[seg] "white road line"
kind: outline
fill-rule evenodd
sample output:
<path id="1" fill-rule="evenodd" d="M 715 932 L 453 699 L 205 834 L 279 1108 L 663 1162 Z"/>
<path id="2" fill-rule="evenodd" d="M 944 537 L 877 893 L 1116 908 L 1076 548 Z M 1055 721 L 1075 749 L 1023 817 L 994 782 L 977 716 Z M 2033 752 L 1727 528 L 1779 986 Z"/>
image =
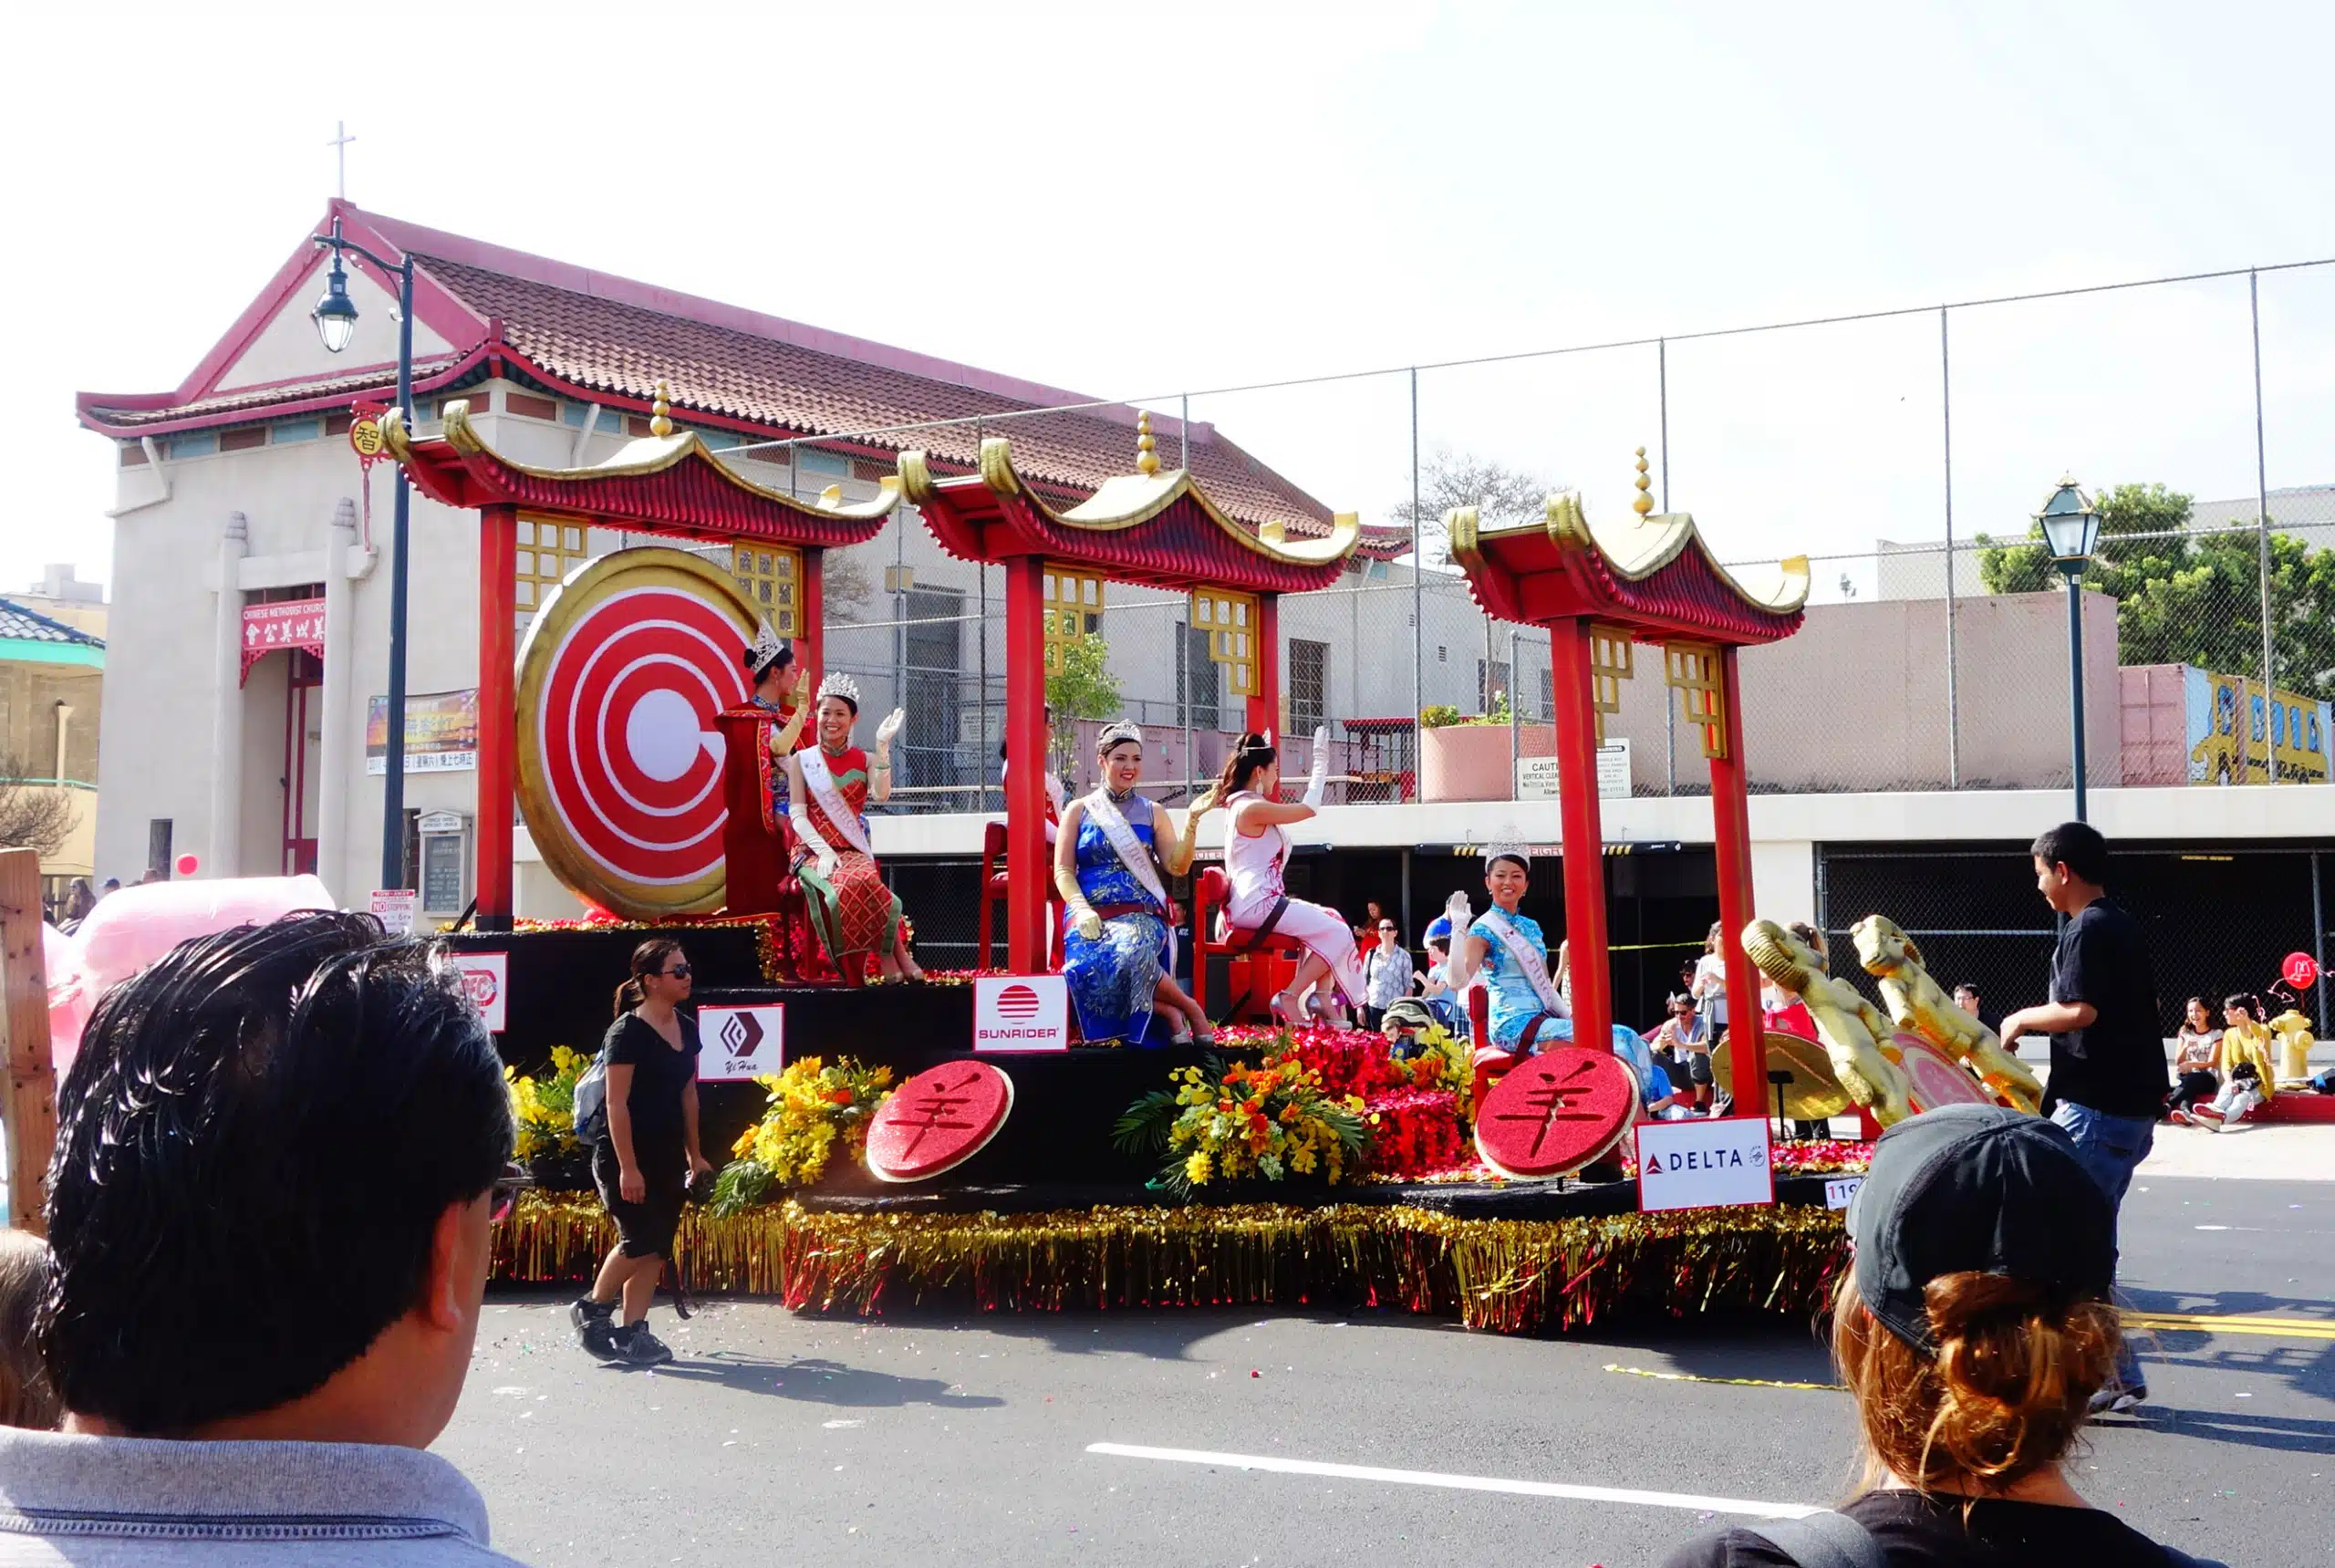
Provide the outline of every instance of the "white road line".
<path id="1" fill-rule="evenodd" d="M 1823 1511 L 1816 1506 L 1639 1490 L 1475 1476 L 1211 1451 L 1101 1442 L 1087 1445 L 1089 1454 L 1379 1482 L 1690 1510 L 1697 1511 L 1796 1519 Z"/>

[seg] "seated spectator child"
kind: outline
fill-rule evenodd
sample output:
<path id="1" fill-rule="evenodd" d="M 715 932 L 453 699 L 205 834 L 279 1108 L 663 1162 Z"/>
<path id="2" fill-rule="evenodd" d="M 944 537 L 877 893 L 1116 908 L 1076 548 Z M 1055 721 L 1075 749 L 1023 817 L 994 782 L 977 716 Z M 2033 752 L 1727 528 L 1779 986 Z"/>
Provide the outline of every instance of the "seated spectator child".
<path id="1" fill-rule="evenodd" d="M 40 1238 L 22 1230 L 0 1230 L 0 1425 L 47 1430 L 57 1428 L 61 1412 L 33 1338 L 34 1317 L 49 1282 L 48 1249 Z"/>
<path id="2" fill-rule="evenodd" d="M 2218 1048 L 2225 1076 L 2220 1091 L 2211 1102 L 2195 1106 L 2191 1125 L 2213 1124 L 2222 1131 L 2240 1122 L 2276 1095 L 2269 1029 L 2257 1019 L 2257 1001 L 2249 994 L 2239 993 L 2225 999 L 2225 1027 Z"/>
<path id="3" fill-rule="evenodd" d="M 2208 1006 L 2201 996 L 2192 996 L 2186 1001 L 2184 1023 L 2177 1034 L 2176 1085 L 2168 1108 L 2168 1118 L 2184 1125 L 2195 1125 L 2192 1112 L 2200 1104 L 2214 1098 L 2221 1085 L 2217 1070 L 2223 1030 L 2213 1026 Z"/>
<path id="4" fill-rule="evenodd" d="M 1928 1568 L 2204 1568 L 2196 1560 L 2154 1542 L 2074 1490 L 2067 1469 L 2091 1397 L 2114 1374 L 2121 1328 L 2110 1294 L 2116 1254 L 2114 1210 L 2065 1130 L 2047 1119 L 1993 1106 L 1949 1105 L 1896 1123 L 1883 1133 L 1846 1219 L 1853 1262 L 1842 1271 L 1832 1317 L 1832 1358 L 1855 1403 L 1866 1460 L 1862 1489 L 1840 1511 L 1725 1527 L 1673 1551 L 1666 1568 L 1814 1568 L 1826 1564 L 1922 1564 Z"/>

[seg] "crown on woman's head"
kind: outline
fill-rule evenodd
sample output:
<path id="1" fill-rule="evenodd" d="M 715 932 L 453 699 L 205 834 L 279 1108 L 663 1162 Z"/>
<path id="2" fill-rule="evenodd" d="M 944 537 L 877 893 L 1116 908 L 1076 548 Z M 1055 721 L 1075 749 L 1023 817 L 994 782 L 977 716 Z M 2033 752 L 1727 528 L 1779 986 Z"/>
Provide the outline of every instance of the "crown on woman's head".
<path id="1" fill-rule="evenodd" d="M 1488 864 L 1494 859 L 1504 857 L 1513 858 L 1521 862 L 1529 868 L 1532 856 L 1530 846 L 1520 843 L 1489 843 L 1482 847 L 1482 857 Z"/>
<path id="2" fill-rule="evenodd" d="M 861 694 L 856 680 L 846 673 L 840 671 L 828 671 L 824 675 L 816 691 L 815 701 L 834 697 L 846 701 L 856 710 L 860 706 Z"/>
<path id="3" fill-rule="evenodd" d="M 759 620 L 755 637 L 750 651 L 749 666 L 757 680 L 773 664 L 787 657 L 791 650 L 786 641 L 778 636 L 766 617 Z"/>

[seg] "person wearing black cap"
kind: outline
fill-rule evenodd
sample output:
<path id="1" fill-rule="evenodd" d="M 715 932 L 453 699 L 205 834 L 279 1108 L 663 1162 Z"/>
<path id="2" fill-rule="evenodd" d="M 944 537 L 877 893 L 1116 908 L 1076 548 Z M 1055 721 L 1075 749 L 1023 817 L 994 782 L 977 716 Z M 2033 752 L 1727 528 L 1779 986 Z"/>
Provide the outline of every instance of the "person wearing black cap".
<path id="1" fill-rule="evenodd" d="M 2050 1072 L 2041 1112 L 2070 1132 L 2080 1158 L 2118 1209 L 2134 1171 L 2151 1151 L 2154 1127 L 2172 1088 L 2147 940 L 2137 920 L 2104 896 L 2109 851 L 2103 836 L 2086 824 L 2070 821 L 2044 832 L 2030 846 L 2039 891 L 2055 911 L 2068 918 L 2051 958 L 2050 1002 L 2016 1011 L 2004 1019 L 1998 1033 L 2014 1054 L 2021 1033 L 2050 1034 Z M 2120 1356 L 2116 1377 L 2098 1394 L 2097 1409 L 2124 1414 L 2141 1406 L 2149 1394 L 2137 1360 L 2128 1345 Z"/>
<path id="2" fill-rule="evenodd" d="M 1832 1352 L 1839 1373 L 1855 1398 L 1867 1457 L 1863 1491 L 1842 1511 L 1735 1528 L 1689 1542 L 1666 1559 L 1666 1568 L 2059 1568 L 2069 1563 L 2175 1568 L 2201 1562 L 2151 1541 L 2113 1514 L 2089 1506 L 2070 1485 L 2062 1466 L 2087 1417 L 2090 1396 L 2112 1376 L 2121 1335 L 2110 1293 L 2116 1258 L 2113 1208 L 2060 1126 L 1998 1106 L 1952 1105 L 1904 1119 L 1884 1131 L 1846 1218 L 1854 1266 L 1844 1272 L 1833 1304 Z"/>

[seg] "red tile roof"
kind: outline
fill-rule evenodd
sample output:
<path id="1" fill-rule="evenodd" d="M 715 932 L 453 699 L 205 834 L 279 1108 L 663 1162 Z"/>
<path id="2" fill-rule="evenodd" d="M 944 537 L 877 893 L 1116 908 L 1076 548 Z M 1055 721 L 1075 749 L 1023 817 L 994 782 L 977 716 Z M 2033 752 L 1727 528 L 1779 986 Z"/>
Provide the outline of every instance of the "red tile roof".
<path id="1" fill-rule="evenodd" d="M 659 379 L 669 384 L 674 410 L 786 434 L 837 438 L 833 444 L 887 452 L 921 448 L 944 463 L 971 464 L 981 435 L 1006 435 L 1023 475 L 1080 494 L 1135 465 L 1135 410 L 1118 407 L 1033 414 L 1031 410 L 1084 400 L 1077 395 L 386 218 L 336 201 L 317 233 L 340 217 L 354 238 L 418 257 L 420 316 L 455 346 L 455 355 L 417 366 L 417 388 L 474 377 L 481 356 L 509 358 L 516 371 L 646 408 Z M 313 284 L 314 245 L 305 243 L 211 358 L 174 395 L 81 395 L 83 422 L 117 435 L 145 428 L 233 422 L 288 403 L 382 390 L 391 378 L 379 370 L 270 388 L 213 392 L 217 372 L 282 304 Z M 1201 486 L 1225 513 L 1251 524 L 1278 519 L 1300 537 L 1328 533 L 1332 511 L 1207 424 L 1194 422 L 1189 462 Z M 1183 461 L 1177 421 L 1153 417 L 1162 461 Z M 982 423 L 861 435 L 886 427 L 978 417 Z"/>
<path id="2" fill-rule="evenodd" d="M 505 341 L 530 362 L 574 386 L 646 401 L 663 379 L 677 412 L 695 410 L 802 434 L 840 436 L 934 421 L 987 416 L 998 421 L 866 435 L 853 443 L 891 451 L 919 449 L 946 461 L 971 464 L 981 435 L 1003 435 L 1012 441 L 1016 466 L 1024 475 L 1086 492 L 1112 475 L 1133 472 L 1136 450 L 1133 410 L 1028 414 L 1039 405 L 970 386 L 425 254 L 425 267 L 474 310 L 501 321 Z M 1191 462 L 1202 488 L 1228 512 L 1249 522 L 1282 519 L 1302 534 L 1328 532 L 1331 511 L 1218 433 L 1196 426 Z M 1159 441 L 1165 460 L 1179 457 L 1173 431 Z"/>

